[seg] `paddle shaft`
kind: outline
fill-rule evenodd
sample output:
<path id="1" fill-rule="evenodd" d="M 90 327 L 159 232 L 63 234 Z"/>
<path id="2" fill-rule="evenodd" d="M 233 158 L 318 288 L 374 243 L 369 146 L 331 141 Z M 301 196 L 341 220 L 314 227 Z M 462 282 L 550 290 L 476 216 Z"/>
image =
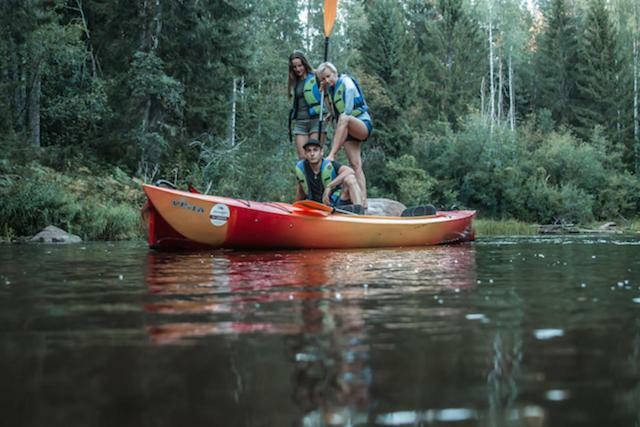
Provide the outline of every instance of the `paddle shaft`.
<path id="1" fill-rule="evenodd" d="M 322 139 L 322 131 L 324 119 L 324 98 L 326 87 L 325 90 L 321 91 L 320 113 L 319 128 L 319 133 L 318 135 L 319 139 Z M 324 52 L 324 62 L 326 62 L 328 58 L 329 40 L 329 36 L 325 37 Z"/>
<path id="2" fill-rule="evenodd" d="M 300 201 L 294 202 L 293 206 L 297 207 L 301 207 L 305 209 L 320 211 L 325 212 L 330 214 L 333 213 L 340 213 L 350 215 L 357 215 L 356 213 L 348 211 L 321 203 L 311 200 L 302 200 Z"/>

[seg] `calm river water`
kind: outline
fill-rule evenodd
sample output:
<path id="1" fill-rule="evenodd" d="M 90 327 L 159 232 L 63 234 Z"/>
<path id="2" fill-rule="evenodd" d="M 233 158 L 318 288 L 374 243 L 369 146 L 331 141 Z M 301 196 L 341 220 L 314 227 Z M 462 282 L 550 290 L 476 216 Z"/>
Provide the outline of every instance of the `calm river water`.
<path id="1" fill-rule="evenodd" d="M 634 236 L 553 238 L 484 238 L 472 244 L 414 249 L 325 251 L 225 252 L 170 254 L 149 251 L 143 243 L 94 243 L 72 246 L 0 245 L 0 396 L 3 426 L 305 426 L 340 425 L 533 426 L 640 426 L 640 239 Z"/>

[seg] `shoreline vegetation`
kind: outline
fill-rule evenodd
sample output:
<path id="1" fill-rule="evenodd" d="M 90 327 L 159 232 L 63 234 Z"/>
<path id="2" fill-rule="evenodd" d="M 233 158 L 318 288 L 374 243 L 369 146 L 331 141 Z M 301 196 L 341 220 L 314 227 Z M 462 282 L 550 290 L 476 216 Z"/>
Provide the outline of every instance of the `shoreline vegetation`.
<path id="1" fill-rule="evenodd" d="M 111 241 L 144 239 L 144 231 L 139 212 L 146 199 L 141 187 L 144 180 L 129 176 L 117 167 L 97 170 L 84 166 L 74 167 L 74 172 L 65 174 L 34 161 L 25 166 L 7 167 L 6 162 L 0 177 L 0 187 L 6 200 L 0 208 L 1 231 L 0 243 L 24 242 L 48 225 L 57 225 L 69 233 L 78 235 L 85 241 Z M 640 233 L 640 219 L 593 222 L 581 224 L 560 223 L 540 225 L 512 219 L 498 219 L 484 218 L 479 211 L 479 217 L 474 221 L 477 236 L 526 236 L 550 234 L 623 234 Z"/>

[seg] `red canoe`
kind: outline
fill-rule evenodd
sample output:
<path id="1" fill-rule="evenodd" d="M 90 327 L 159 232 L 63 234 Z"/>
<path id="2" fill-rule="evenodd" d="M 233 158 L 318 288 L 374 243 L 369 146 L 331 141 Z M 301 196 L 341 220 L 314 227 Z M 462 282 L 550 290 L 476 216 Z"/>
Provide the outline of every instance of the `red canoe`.
<path id="1" fill-rule="evenodd" d="M 434 215 L 417 217 L 391 217 L 332 213 L 329 207 L 313 202 L 300 202 L 293 204 L 273 202 L 259 202 L 212 196 L 148 185 L 144 185 L 144 190 L 149 200 L 142 212 L 148 227 L 148 241 L 151 248 L 168 250 L 218 248 L 243 249 L 298 249 L 359 248 L 421 246 L 460 242 L 474 240 L 473 219 L 476 211 L 452 211 L 438 212 Z"/>

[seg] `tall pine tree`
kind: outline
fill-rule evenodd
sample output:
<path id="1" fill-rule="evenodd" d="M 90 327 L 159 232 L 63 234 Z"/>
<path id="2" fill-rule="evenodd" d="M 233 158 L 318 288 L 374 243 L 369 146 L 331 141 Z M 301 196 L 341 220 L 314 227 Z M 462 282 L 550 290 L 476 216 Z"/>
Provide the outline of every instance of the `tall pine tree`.
<path id="1" fill-rule="evenodd" d="M 578 97 L 575 108 L 576 124 L 576 130 L 579 136 L 586 140 L 590 139 L 596 126 L 601 126 L 604 130 L 609 143 L 618 146 L 621 142 L 621 129 L 623 125 L 620 115 L 621 102 L 627 97 L 622 95 L 624 89 L 621 83 L 621 63 L 617 43 L 617 32 L 614 26 L 604 0 L 591 0 L 588 8 L 581 39 L 580 52 L 577 69 L 577 83 Z"/>
<path id="2" fill-rule="evenodd" d="M 415 95 L 406 90 L 413 82 L 411 54 L 405 22 L 402 17 L 401 6 L 394 0 L 381 0 L 366 5 L 365 12 L 370 28 L 362 35 L 360 47 L 362 68 L 361 82 L 371 109 L 376 128 L 376 139 L 388 155 L 395 156 L 401 153 L 410 139 L 406 133 L 408 122 L 406 113 L 415 101 Z"/>
<path id="3" fill-rule="evenodd" d="M 533 103 L 538 108 L 547 108 L 551 113 L 555 122 L 565 124 L 574 124 L 575 120 L 573 104 L 575 103 L 577 94 L 577 84 L 575 80 L 577 72 L 576 66 L 578 53 L 576 19 L 567 4 L 569 0 L 552 0 L 544 12 L 544 28 L 538 39 L 538 48 L 535 65 L 537 77 L 533 86 Z"/>
<path id="4" fill-rule="evenodd" d="M 466 11 L 463 0 L 439 0 L 433 13 L 422 17 L 425 21 L 425 31 L 418 43 L 420 47 L 422 65 L 417 74 L 418 80 L 424 84 L 421 98 L 430 120 L 446 121 L 455 128 L 464 117 L 477 103 L 480 84 L 484 70 L 485 52 L 484 41 L 478 25 Z"/>

